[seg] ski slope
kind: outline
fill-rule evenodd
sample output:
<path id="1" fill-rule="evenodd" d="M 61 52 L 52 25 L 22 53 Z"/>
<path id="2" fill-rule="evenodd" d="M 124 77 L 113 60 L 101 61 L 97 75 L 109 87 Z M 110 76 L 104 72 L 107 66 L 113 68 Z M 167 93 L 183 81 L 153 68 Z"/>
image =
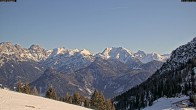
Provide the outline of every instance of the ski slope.
<path id="1" fill-rule="evenodd" d="M 62 102 L 49 99 L 37 96 L 29 95 L 21 93 L 19 93 L 3 89 L 0 89 L 0 110 L 91 110 L 83 107 L 70 104 L 69 104 Z"/>

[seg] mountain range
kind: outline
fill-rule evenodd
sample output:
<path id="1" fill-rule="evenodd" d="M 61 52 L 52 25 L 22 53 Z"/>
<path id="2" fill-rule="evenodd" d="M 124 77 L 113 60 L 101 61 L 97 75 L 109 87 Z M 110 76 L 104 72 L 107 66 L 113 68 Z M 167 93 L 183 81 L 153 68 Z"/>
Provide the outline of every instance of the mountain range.
<path id="1" fill-rule="evenodd" d="M 135 53 L 127 49 L 121 47 L 117 47 L 107 48 L 101 53 L 93 54 L 85 49 L 81 50 L 77 49 L 72 50 L 64 48 L 56 48 L 52 50 L 47 50 L 43 48 L 38 45 L 33 45 L 28 48 L 24 48 L 17 44 L 13 45 L 12 43 L 8 42 L 2 42 L 0 45 L 0 83 L 12 88 L 16 85 L 19 80 L 25 82 L 29 82 L 31 86 L 35 86 L 40 89 L 40 93 L 44 93 L 48 87 L 52 85 L 56 89 L 58 96 L 64 96 L 67 92 L 72 93 L 78 91 L 82 94 L 86 96 L 90 96 L 95 89 L 102 91 L 105 96 L 109 98 L 124 92 L 133 87 L 141 83 L 151 76 L 154 72 L 162 66 L 163 62 L 165 62 L 170 56 L 169 54 L 161 55 L 156 53 L 152 53 L 148 54 L 142 51 L 139 51 Z"/>

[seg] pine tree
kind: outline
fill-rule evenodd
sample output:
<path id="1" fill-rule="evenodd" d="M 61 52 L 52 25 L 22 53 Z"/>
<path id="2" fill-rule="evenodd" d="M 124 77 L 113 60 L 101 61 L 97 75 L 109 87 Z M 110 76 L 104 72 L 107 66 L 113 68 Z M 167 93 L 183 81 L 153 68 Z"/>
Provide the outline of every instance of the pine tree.
<path id="1" fill-rule="evenodd" d="M 23 93 L 30 94 L 30 88 L 29 83 L 25 83 L 24 87 L 23 88 Z"/>
<path id="2" fill-rule="evenodd" d="M 88 107 L 90 107 L 90 103 L 88 99 L 86 98 L 85 97 L 84 103 L 84 107 L 90 108 Z"/>
<path id="3" fill-rule="evenodd" d="M 98 110 L 106 110 L 105 101 L 105 99 L 102 93 L 100 92 L 99 91 L 98 102 L 99 102 L 98 105 Z"/>
<path id="4" fill-rule="evenodd" d="M 39 94 L 37 89 L 36 86 L 34 86 L 31 92 L 32 95 L 34 95 L 38 96 Z"/>
<path id="5" fill-rule="evenodd" d="M 84 106 L 84 103 L 86 99 L 84 96 L 80 95 L 80 106 Z"/>
<path id="6" fill-rule="evenodd" d="M 22 86 L 22 82 L 20 80 L 17 82 L 17 86 L 16 91 L 19 92 L 23 92 Z"/>
<path id="7" fill-rule="evenodd" d="M 106 110 L 115 110 L 115 109 L 114 105 L 113 105 L 111 100 L 106 100 L 105 104 L 106 108 Z"/>
<path id="8" fill-rule="evenodd" d="M 64 101 L 68 103 L 72 104 L 72 96 L 69 95 L 69 93 L 66 93 L 66 95 Z"/>
<path id="9" fill-rule="evenodd" d="M 92 109 L 98 108 L 99 104 L 99 102 L 98 97 L 99 99 L 99 94 L 97 90 L 96 89 L 91 97 L 91 101 L 90 104 Z"/>
<path id="10" fill-rule="evenodd" d="M 75 92 L 73 96 L 73 104 L 80 105 L 80 96 L 78 92 Z"/>
<path id="11" fill-rule="evenodd" d="M 56 101 L 57 98 L 56 94 L 53 88 L 51 86 L 46 92 L 45 97 L 52 99 L 55 99 Z"/>
<path id="12" fill-rule="evenodd" d="M 196 95 L 195 94 L 190 96 L 190 100 L 194 105 L 195 107 L 196 105 Z"/>
<path id="13" fill-rule="evenodd" d="M 100 92 L 96 90 L 95 90 L 91 98 L 91 103 L 90 101 L 91 108 L 98 110 L 107 110 L 105 99 L 103 94 Z"/>

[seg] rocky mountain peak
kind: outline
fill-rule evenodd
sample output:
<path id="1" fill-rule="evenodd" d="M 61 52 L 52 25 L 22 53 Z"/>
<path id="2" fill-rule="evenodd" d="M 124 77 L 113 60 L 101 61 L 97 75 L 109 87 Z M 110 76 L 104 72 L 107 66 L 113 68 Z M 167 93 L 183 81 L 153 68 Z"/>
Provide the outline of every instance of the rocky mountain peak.
<path id="1" fill-rule="evenodd" d="M 32 50 L 42 49 L 44 48 L 42 48 L 38 45 L 35 44 L 31 45 L 29 49 Z"/>
<path id="2" fill-rule="evenodd" d="M 134 54 L 134 55 L 138 57 L 142 57 L 146 56 L 146 53 L 143 51 L 139 50 L 139 51 Z"/>
<path id="3" fill-rule="evenodd" d="M 4 42 L 0 43 L 0 45 L 12 45 L 12 43 L 10 42 Z"/>
<path id="4" fill-rule="evenodd" d="M 196 37 L 194 37 L 192 41 L 195 42 L 196 42 Z"/>
<path id="5" fill-rule="evenodd" d="M 91 55 L 90 51 L 89 51 L 85 49 L 84 49 L 80 51 L 81 54 L 86 56 Z"/>

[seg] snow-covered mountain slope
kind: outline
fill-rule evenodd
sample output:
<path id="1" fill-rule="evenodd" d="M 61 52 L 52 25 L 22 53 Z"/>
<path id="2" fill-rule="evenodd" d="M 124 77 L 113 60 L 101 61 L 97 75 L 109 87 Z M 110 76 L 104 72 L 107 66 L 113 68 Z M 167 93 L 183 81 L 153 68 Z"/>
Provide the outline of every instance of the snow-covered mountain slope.
<path id="1" fill-rule="evenodd" d="M 125 63 L 129 60 L 132 59 L 133 61 L 134 57 L 134 56 L 132 52 L 124 48 L 120 47 L 117 48 L 113 47 L 111 48 L 107 48 L 101 53 L 97 55 L 104 59 L 117 59 L 122 62 Z"/>
<path id="2" fill-rule="evenodd" d="M 105 59 L 116 59 L 124 63 L 127 63 L 132 64 L 132 62 L 138 62 L 147 63 L 153 60 L 162 61 L 166 61 L 166 60 L 169 56 L 160 55 L 155 53 L 147 54 L 146 53 L 142 51 L 138 51 L 137 53 L 134 53 L 127 49 L 121 47 L 117 47 L 107 48 L 101 53 L 100 53 L 93 55 L 92 53 L 85 49 L 81 50 L 75 49 L 72 50 L 63 48 L 56 48 L 52 50 L 46 50 L 42 48 L 38 45 L 33 45 L 29 47 L 31 48 L 25 49 L 27 48 L 23 48 L 19 45 L 18 44 L 14 45 L 12 43 L 8 42 L 4 42 L 0 43 L 0 64 L 2 65 L 7 61 L 11 60 L 24 61 L 29 61 L 42 62 L 47 67 L 53 67 L 58 68 L 63 66 L 67 68 L 80 68 L 77 66 L 84 65 L 88 65 L 89 63 L 94 61 L 95 57 L 97 57 Z"/>
<path id="3" fill-rule="evenodd" d="M 44 60 L 48 57 L 50 53 L 49 53 L 44 49 L 42 48 L 37 45 L 32 45 L 29 49 L 23 48 L 19 45 L 18 44 L 14 45 L 9 42 L 2 42 L 4 43 L 0 43 L 0 66 L 1 66 L 8 61 L 12 60 L 17 61 L 34 61 L 38 62 L 39 61 Z"/>
<path id="4" fill-rule="evenodd" d="M 170 54 L 167 54 L 161 55 L 153 52 L 153 53 L 146 54 L 145 52 L 139 50 L 138 52 L 134 54 L 136 58 L 138 58 L 141 62 L 146 63 L 147 63 L 154 60 L 164 62 L 170 57 Z"/>
<path id="5" fill-rule="evenodd" d="M 21 93 L 19 93 L 7 90 L 1 89 L 0 90 L 0 110 L 90 110 L 90 109 L 79 106 L 66 103 L 49 99 L 37 96 L 29 95 Z"/>
<path id="6" fill-rule="evenodd" d="M 181 104 L 187 105 L 186 104 L 188 105 L 189 101 L 188 102 L 189 97 L 185 96 L 182 96 L 182 97 L 166 98 L 161 98 L 157 100 L 154 101 L 152 106 L 149 106 L 141 110 L 195 110 L 195 108 L 193 107 L 180 107 L 176 105 Z"/>
<path id="7" fill-rule="evenodd" d="M 79 50 L 77 49 L 71 50 L 63 48 L 55 48 L 57 49 L 53 49 L 53 50 L 49 57 L 44 61 L 41 63 L 43 64 L 47 67 L 52 67 L 62 72 L 68 72 L 77 70 L 81 68 L 87 67 L 90 63 L 94 61 L 94 58 L 91 53 L 87 50 L 83 49 L 84 50 Z"/>
<path id="8" fill-rule="evenodd" d="M 179 47 L 173 51 L 172 52 L 170 58 L 166 61 L 168 62 L 164 63 L 160 70 L 160 74 L 170 71 L 171 71 L 175 70 L 179 68 L 185 64 L 190 60 L 194 58 L 195 56 L 196 58 L 196 36 L 194 39 L 186 44 Z"/>
<path id="9" fill-rule="evenodd" d="M 142 51 L 138 51 L 137 53 L 134 53 L 127 49 L 120 47 L 118 47 L 106 48 L 102 53 L 94 54 L 85 49 L 81 50 L 75 49 L 72 50 L 64 48 L 56 48 L 52 50 L 46 50 L 41 47 L 38 45 L 33 45 L 28 48 L 29 49 L 23 48 L 18 44 L 14 45 L 9 42 L 3 42 L 1 43 L 0 44 L 0 66 L 11 60 L 16 61 L 27 61 L 36 62 L 47 68 L 48 67 L 52 67 L 58 70 L 58 71 L 65 72 L 75 71 L 86 67 L 92 63 L 96 58 L 101 58 L 107 60 L 117 60 L 128 65 L 132 68 L 136 68 L 142 64 L 143 63 L 147 63 L 153 60 L 161 61 L 165 61 L 168 57 L 162 56 L 158 54 L 155 53 L 151 54 L 146 54 L 146 53 Z"/>
<path id="10" fill-rule="evenodd" d="M 47 58 L 47 51 L 40 47 L 36 45 L 32 45 L 29 49 L 22 48 L 21 46 L 17 45 L 13 45 L 9 42 L 3 42 L 5 43 L 0 43 L 0 83 L 8 86 L 9 87 L 13 88 L 18 80 L 20 80 L 26 82 L 26 81 L 30 82 L 35 80 L 36 79 L 43 73 L 44 69 L 38 62 L 39 61 L 41 61 Z"/>
<path id="11" fill-rule="evenodd" d="M 132 61 L 138 62 L 138 60 L 143 63 L 147 63 L 152 61 L 154 60 L 164 62 L 169 58 L 169 54 L 160 55 L 156 53 L 153 52 L 153 53 L 148 54 L 143 51 L 139 51 L 135 53 L 125 48 L 119 47 L 113 47 L 111 48 L 107 48 L 101 53 L 99 53 L 95 56 L 100 57 L 104 59 L 117 59 L 122 62 L 125 63 L 129 62 L 130 61 L 134 62 Z"/>

